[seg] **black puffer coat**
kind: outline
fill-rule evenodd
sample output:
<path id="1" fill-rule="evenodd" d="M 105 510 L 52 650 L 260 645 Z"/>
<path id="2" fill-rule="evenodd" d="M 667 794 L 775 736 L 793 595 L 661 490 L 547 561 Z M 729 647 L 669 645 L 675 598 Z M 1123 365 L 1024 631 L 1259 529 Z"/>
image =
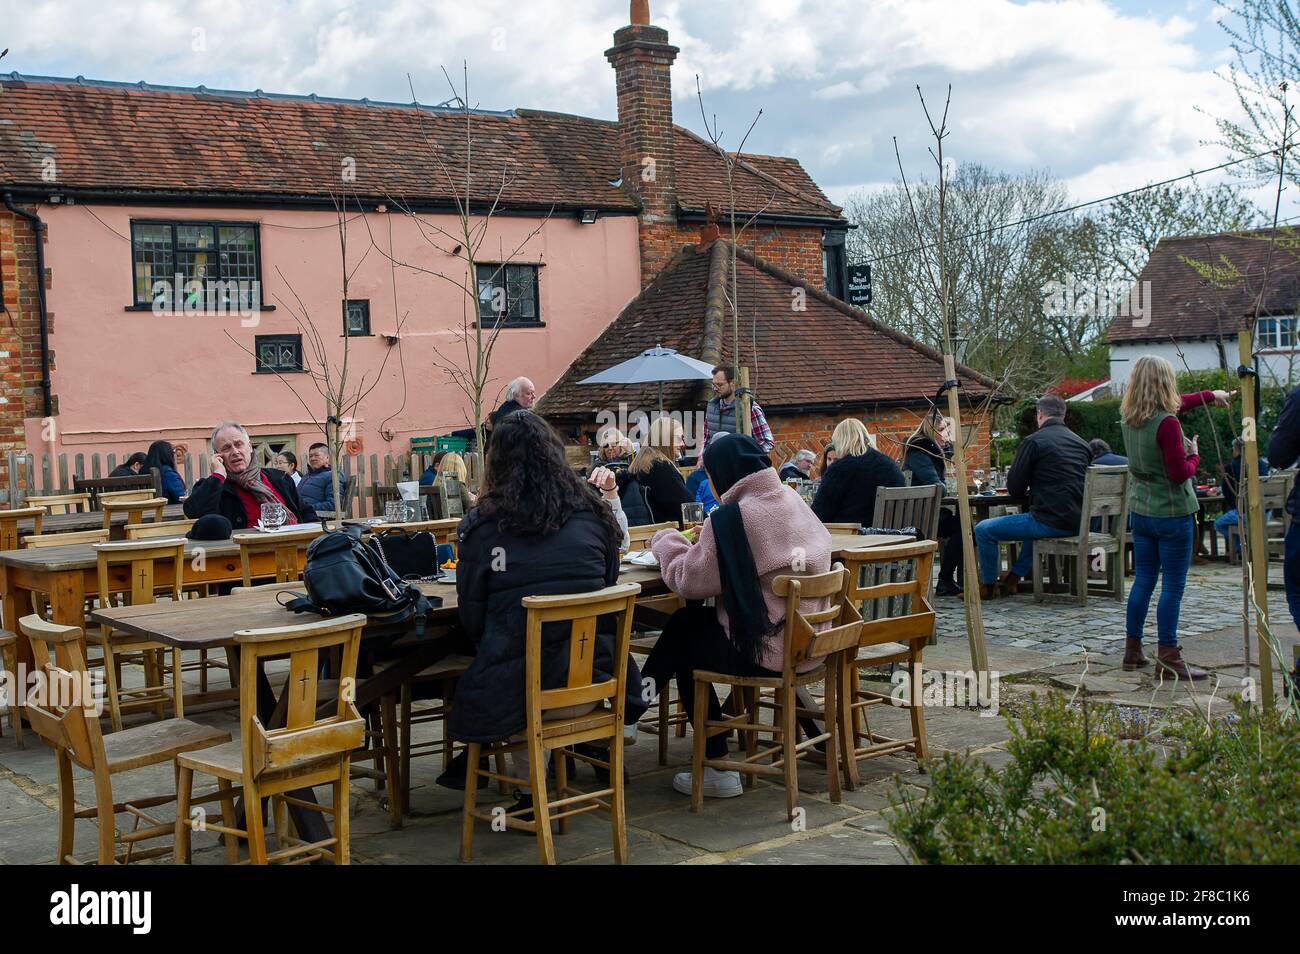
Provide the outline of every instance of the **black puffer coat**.
<path id="1" fill-rule="evenodd" d="M 521 732 L 525 725 L 525 647 L 526 613 L 520 602 L 524 596 L 590 592 L 616 583 L 620 566 L 619 541 L 610 538 L 604 525 L 591 511 L 579 511 L 555 534 L 546 538 L 522 538 L 502 533 L 496 521 L 484 519 L 477 507 L 468 513 L 459 527 L 457 586 L 460 618 L 467 634 L 478 646 L 475 659 L 459 683 L 448 726 L 453 737 L 462 741 L 493 742 Z M 557 622 L 543 629 L 542 688 L 560 688 L 567 682 L 570 624 Z M 599 621 L 593 671 L 598 682 L 613 673 L 613 619 Z M 637 715 L 645 710 L 639 671 L 628 656 L 627 714 Z"/>

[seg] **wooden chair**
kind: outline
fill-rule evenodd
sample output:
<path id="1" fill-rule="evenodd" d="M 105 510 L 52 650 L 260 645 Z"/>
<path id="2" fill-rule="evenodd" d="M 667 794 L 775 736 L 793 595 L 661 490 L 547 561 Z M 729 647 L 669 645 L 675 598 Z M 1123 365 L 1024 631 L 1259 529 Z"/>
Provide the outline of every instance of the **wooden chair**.
<path id="1" fill-rule="evenodd" d="M 872 525 L 879 528 L 893 529 L 916 528 L 919 538 L 933 540 L 936 536 L 944 490 L 943 485 L 925 485 L 914 487 L 882 487 L 877 490 Z"/>
<path id="2" fill-rule="evenodd" d="M 361 634 L 367 620 L 363 614 L 350 614 L 336 619 L 237 632 L 234 639 L 240 650 L 240 740 L 200 751 L 183 753 L 175 759 L 179 774 L 174 863 L 189 862 L 192 829 L 214 831 L 227 836 L 227 860 L 237 862 L 237 837 L 247 840 L 251 864 L 278 862 L 303 863 L 328 858 L 336 864 L 349 863 L 349 759 L 364 738 L 365 724 L 347 692 L 334 692 L 327 702 L 318 698 L 321 654 L 335 654 L 341 659 L 339 676 L 348 683 L 355 680 Z M 284 726 L 267 728 L 257 713 L 258 668 L 264 660 L 287 656 L 289 660 Z M 191 797 L 194 772 L 215 776 L 222 788 L 223 824 L 202 823 L 190 818 L 190 806 L 204 800 Z M 334 833 L 310 844 L 290 832 L 287 820 L 288 805 L 334 815 Z M 327 784 L 332 787 L 331 805 L 318 804 L 295 797 L 291 792 Z M 270 797 L 277 850 L 268 853 L 260 799 Z M 242 791 L 246 829 L 237 829 L 231 794 Z"/>
<path id="3" fill-rule="evenodd" d="M 91 494 L 83 492 L 79 493 L 33 496 L 27 496 L 26 505 L 33 507 L 43 507 L 50 515 L 79 512 L 84 513 L 91 511 Z"/>
<path id="4" fill-rule="evenodd" d="M 822 524 L 830 534 L 850 534 L 857 533 L 862 529 L 862 525 L 857 523 L 835 523 L 837 522 L 827 523 Z"/>
<path id="5" fill-rule="evenodd" d="M 466 487 L 462 482 L 454 478 L 439 478 L 435 482 L 439 507 L 439 516 L 444 519 L 460 519 L 468 509 L 467 504 Z"/>
<path id="6" fill-rule="evenodd" d="M 669 521 L 665 522 L 647 525 L 629 527 L 630 551 L 637 551 L 649 549 L 651 540 L 655 534 L 664 529 L 681 529 L 678 522 Z"/>
<path id="7" fill-rule="evenodd" d="M 229 743 L 229 732 L 177 718 L 103 735 L 84 655 L 83 629 L 51 623 L 32 615 L 19 620 L 19 627 L 31 642 L 36 668 L 44 675 L 44 690 L 34 690 L 25 701 L 25 715 L 37 734 L 56 751 L 59 786 L 59 828 L 56 863 L 77 864 L 74 854 L 75 820 L 88 817 L 98 821 L 98 863 L 105 864 L 142 860 L 172 852 L 172 845 L 135 849 L 139 843 L 172 834 L 175 826 L 150 817 L 144 810 L 176 800 L 176 793 L 136 798 L 120 803 L 114 801 L 113 776 L 132 770 L 171 762 L 178 754 Z M 78 811 L 75 807 L 73 764 L 92 773 L 96 807 Z M 119 836 L 116 829 L 116 814 L 124 812 L 134 817 L 134 829 Z"/>
<path id="8" fill-rule="evenodd" d="M 17 676 L 17 635 L 9 630 L 0 630 L 0 664 L 4 666 L 4 671 L 12 675 L 11 692 L 20 692 Z M 12 695 L 7 699 L 8 713 L 18 749 L 25 748 L 21 719 L 21 700 Z"/>
<path id="9" fill-rule="evenodd" d="M 125 528 L 125 539 L 129 540 L 150 539 L 173 537 L 185 537 L 196 521 L 191 519 L 163 521 L 153 523 L 135 523 L 127 524 Z"/>
<path id="10" fill-rule="evenodd" d="M 146 514 L 150 515 L 153 522 L 161 522 L 163 511 L 167 504 L 166 498 L 154 497 L 130 500 L 122 499 L 107 499 L 102 495 L 100 500 L 104 523 L 104 529 L 111 529 L 114 516 L 122 513 L 126 514 L 126 524 L 139 524 L 143 522 Z"/>
<path id="11" fill-rule="evenodd" d="M 1033 589 L 1035 602 L 1072 602 L 1085 606 L 1089 592 L 1089 569 L 1100 551 L 1106 582 L 1105 587 L 1092 591 L 1122 601 L 1124 597 L 1124 555 L 1128 516 L 1127 488 L 1130 477 L 1128 467 L 1124 465 L 1090 466 L 1086 473 L 1078 534 L 1072 536 L 1034 540 L 1033 545 Z M 1051 568 L 1051 582 L 1055 589 L 1057 568 L 1071 571 L 1070 584 L 1071 592 L 1065 595 L 1045 592 L 1044 577 L 1052 557 L 1060 562 Z M 1093 519 L 1099 520 L 1099 530 L 1091 530 Z"/>
<path id="12" fill-rule="evenodd" d="M 438 519 L 444 516 L 441 509 L 438 487 L 430 485 L 421 485 L 419 489 L 419 500 L 423 507 L 424 512 L 420 515 L 420 519 Z M 380 517 L 385 516 L 386 503 L 402 500 L 397 485 L 386 485 L 376 484 L 372 489 L 372 497 L 375 516 Z"/>
<path id="13" fill-rule="evenodd" d="M 427 667 L 402 684 L 397 718 L 399 738 L 401 797 L 402 811 L 409 810 L 411 782 L 411 762 L 415 758 L 441 753 L 444 768 L 450 763 L 456 745 L 446 729 L 458 681 L 468 669 L 473 660 L 471 656 L 451 654 Z M 441 738 L 414 741 L 413 728 L 422 725 L 441 725 Z M 428 695 L 438 700 L 436 704 L 416 710 L 412 707 L 422 685 L 434 687 Z M 504 774 L 504 760 L 498 762 L 498 771 Z"/>
<path id="14" fill-rule="evenodd" d="M 558 820 L 560 834 L 566 833 L 568 817 L 599 809 L 610 812 L 615 862 L 625 864 L 627 854 L 624 803 L 623 758 L 623 723 L 629 646 L 635 602 L 641 585 L 627 582 L 584 594 L 525 597 L 521 602 L 526 611 L 526 726 L 523 740 L 484 745 L 469 742 L 460 861 L 471 860 L 474 822 L 502 820 L 506 826 L 535 833 L 542 864 L 556 863 L 550 822 Z M 492 813 L 476 808 L 478 780 L 481 774 L 531 790 L 534 821 L 525 821 L 510 813 Z M 570 623 L 567 686 L 553 689 L 542 689 L 542 628 L 548 623 Z M 594 683 L 593 666 L 598 617 L 617 616 L 613 678 Z M 529 754 L 530 779 L 519 779 L 479 769 L 480 754 L 498 755 L 525 749 Z M 569 787 L 565 755 L 608 770 L 609 786 L 589 793 Z M 571 745 L 607 740 L 610 754 L 605 762 L 571 751 Z M 554 751 L 556 800 L 552 802 L 548 794 L 546 753 Z M 583 709 L 583 714 L 556 716 L 555 710 Z"/>
<path id="15" fill-rule="evenodd" d="M 18 522 L 29 519 L 34 523 L 33 535 L 40 535 L 43 518 L 47 515 L 44 507 L 29 506 L 7 510 L 0 510 L 0 550 L 14 550 L 19 548 L 19 537 Z M 30 535 L 24 534 L 29 539 Z"/>
<path id="16" fill-rule="evenodd" d="M 1261 511 L 1270 516 L 1265 520 L 1265 542 L 1270 558 L 1282 555 L 1285 535 L 1293 518 L 1287 511 L 1286 502 L 1290 495 L 1296 476 L 1296 471 L 1284 471 L 1260 478 Z M 1229 528 L 1227 539 L 1228 560 L 1233 564 L 1240 563 L 1241 509 L 1239 505 L 1239 523 Z M 1211 533 L 1217 532 L 1211 526 Z"/>
<path id="17" fill-rule="evenodd" d="M 170 697 L 175 718 L 184 718 L 181 650 L 163 643 L 117 633 L 108 624 L 100 624 L 96 640 L 103 653 L 110 715 L 114 731 L 122 730 L 122 712 L 153 708 L 158 719 L 163 719 L 166 702 Z M 100 606 L 111 606 L 117 594 L 129 606 L 155 603 L 157 569 L 170 563 L 171 581 L 166 589 L 172 600 L 179 602 L 182 596 L 186 541 L 180 538 L 171 540 L 121 541 L 95 544 Z M 141 665 L 145 675 L 145 686 L 133 689 L 123 689 L 121 669 L 123 662 Z M 170 669 L 170 687 L 163 680 L 164 671 Z M 171 654 L 170 668 L 164 664 L 164 654 Z"/>
<path id="18" fill-rule="evenodd" d="M 91 510 L 100 509 L 100 499 L 106 495 L 111 499 L 113 494 L 130 491 L 146 492 L 148 497 L 156 496 L 161 488 L 159 480 L 152 471 L 148 474 L 111 478 L 90 478 L 74 477 L 73 490 L 77 493 L 88 492 L 91 496 Z"/>
<path id="19" fill-rule="evenodd" d="M 838 762 L 840 703 L 836 694 L 843 683 L 842 668 L 846 651 L 856 649 L 863 620 L 844 596 L 846 570 L 838 562 L 829 572 L 807 576 L 778 576 L 773 582 L 773 591 L 786 600 L 783 672 L 778 676 L 740 676 L 703 670 L 695 671 L 694 738 L 691 811 L 699 813 L 703 804 L 703 769 L 708 766 L 721 770 L 736 770 L 749 776 L 784 776 L 788 818 L 793 819 L 798 803 L 797 762 L 824 741 L 830 801 L 841 801 Z M 712 721 L 708 714 L 708 691 L 711 684 L 726 684 L 743 697 L 736 714 Z M 734 730 L 745 739 L 745 754 L 718 759 L 705 758 L 706 738 Z M 795 690 L 825 680 L 823 709 L 800 708 Z M 798 716 L 822 718 L 825 730 L 800 742 L 796 737 Z M 777 717 L 771 726 L 760 720 L 760 694 L 764 689 L 774 692 Z M 808 611 L 803 609 L 803 601 L 823 602 L 824 609 Z M 772 734 L 772 743 L 759 746 L 759 734 Z M 803 663 L 818 664 L 806 671 L 799 671 Z M 834 622 L 829 628 L 818 630 L 821 625 Z"/>
<path id="20" fill-rule="evenodd" d="M 252 586 L 251 557 L 259 554 L 274 553 L 276 567 L 275 582 L 289 582 L 299 579 L 302 562 L 300 554 L 307 544 L 320 535 L 319 527 L 308 526 L 301 530 L 281 533 L 241 532 L 235 533 L 232 538 L 239 546 L 243 586 Z"/>
<path id="21" fill-rule="evenodd" d="M 110 531 L 106 529 L 91 530 L 44 534 L 24 537 L 23 544 L 25 548 L 39 548 L 85 544 L 95 544 L 109 541 Z"/>
<path id="22" fill-rule="evenodd" d="M 923 706 L 915 703 L 921 698 L 922 654 L 935 629 L 935 614 L 929 599 L 929 584 L 937 542 L 927 540 L 844 553 L 846 601 L 858 611 L 863 620 L 856 651 L 849 655 L 848 664 L 842 668 L 842 686 L 839 692 L 843 761 L 846 786 L 853 790 L 859 783 L 858 761 L 904 750 L 913 752 L 920 764 L 928 758 Z M 905 665 L 913 695 L 908 696 L 911 720 L 911 737 L 896 739 L 871 733 L 866 713 L 870 706 L 898 703 L 887 694 L 861 688 L 860 670 L 898 664 Z"/>

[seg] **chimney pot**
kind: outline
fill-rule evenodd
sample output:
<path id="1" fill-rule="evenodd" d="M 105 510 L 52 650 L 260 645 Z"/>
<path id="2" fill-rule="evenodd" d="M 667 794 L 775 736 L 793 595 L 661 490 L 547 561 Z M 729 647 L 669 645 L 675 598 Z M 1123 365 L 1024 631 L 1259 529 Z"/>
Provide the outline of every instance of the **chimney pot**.
<path id="1" fill-rule="evenodd" d="M 631 0 L 630 9 L 630 23 L 634 25 L 649 25 L 650 21 L 649 6 L 649 0 Z"/>

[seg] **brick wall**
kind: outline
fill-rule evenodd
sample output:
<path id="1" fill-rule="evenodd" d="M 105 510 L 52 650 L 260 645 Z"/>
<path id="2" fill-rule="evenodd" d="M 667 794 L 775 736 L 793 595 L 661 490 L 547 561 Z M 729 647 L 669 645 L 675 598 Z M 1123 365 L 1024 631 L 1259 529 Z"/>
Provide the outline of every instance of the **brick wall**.
<path id="1" fill-rule="evenodd" d="M 38 291 L 35 262 L 35 238 L 30 223 L 0 207 L 0 277 L 3 281 L 3 315 L 0 319 L 0 494 L 8 494 L 8 453 L 25 451 L 25 417 L 38 417 L 42 414 Z M 49 288 L 49 274 L 47 270 L 45 287 Z"/>
<path id="2" fill-rule="evenodd" d="M 847 416 L 854 416 L 864 420 L 880 451 L 898 460 L 902 458 L 902 443 L 916 430 L 922 411 L 903 408 L 890 408 L 859 414 L 821 414 L 769 415 L 768 420 L 774 439 L 773 459 L 779 466 L 791 459 L 796 451 L 807 448 L 817 453 L 819 462 L 823 448 L 830 443 L 834 427 Z M 973 467 L 989 467 L 990 430 L 988 416 L 978 416 L 979 423 L 969 463 Z M 968 426 L 974 418 L 963 416 L 963 420 Z"/>
<path id="3" fill-rule="evenodd" d="M 825 288 L 822 242 L 823 230 L 817 227 L 797 227 L 774 226 L 747 228 L 739 238 L 739 245 L 757 256 L 819 288 Z M 642 263 L 642 287 L 647 286 L 661 268 L 682 246 L 699 244 L 702 237 L 702 226 L 655 223 L 647 223 L 643 219 L 640 232 Z M 729 240 L 729 231 L 725 224 L 719 224 L 720 236 Z"/>

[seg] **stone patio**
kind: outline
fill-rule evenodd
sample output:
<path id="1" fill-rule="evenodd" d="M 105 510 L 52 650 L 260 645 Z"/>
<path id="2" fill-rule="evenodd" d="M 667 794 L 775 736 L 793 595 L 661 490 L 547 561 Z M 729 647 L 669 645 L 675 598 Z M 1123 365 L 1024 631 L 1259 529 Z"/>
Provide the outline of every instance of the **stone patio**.
<path id="1" fill-rule="evenodd" d="M 629 859 L 636 864 L 900 864 L 908 861 L 888 831 L 889 800 L 903 790 L 922 795 L 929 779 L 909 756 L 889 756 L 860 764 L 864 784 L 834 805 L 828 798 L 823 770 L 801 761 L 802 825 L 786 821 L 782 788 L 762 782 L 739 798 L 706 802 L 702 814 L 691 814 L 688 799 L 671 789 L 672 776 L 690 761 L 690 738 L 670 739 L 668 767 L 658 766 L 656 739 L 642 732 L 639 743 L 627 750 Z M 1216 677 L 1194 686 L 1156 683 L 1148 673 L 1122 673 L 1123 604 L 1094 598 L 1084 607 L 1033 604 L 1031 595 L 991 602 L 986 610 L 990 667 L 999 678 L 999 700 L 1005 716 L 1033 693 L 1087 691 L 1096 700 L 1157 711 L 1168 706 L 1216 706 L 1238 690 L 1243 676 L 1239 568 L 1212 564 L 1193 567 L 1182 617 L 1185 652 L 1192 663 L 1212 669 Z M 441 760 L 436 756 L 414 760 L 411 813 L 401 830 L 390 830 L 386 805 L 369 780 L 352 784 L 352 857 L 360 864 L 456 864 L 459 839 L 461 794 L 436 786 Z M 17 750 L 6 720 L 0 751 L 0 864 L 52 863 L 55 849 L 57 792 L 54 756 L 29 729 L 26 750 Z M 962 707 L 929 707 L 926 716 L 932 751 L 967 751 L 997 767 L 1009 759 L 1004 745 L 1010 735 L 1005 719 Z M 590 814 L 572 818 L 570 832 L 554 840 L 563 863 L 601 864 L 613 862 L 606 816 Z M 970 670 L 969 654 L 958 599 L 938 600 L 942 635 L 925 655 L 929 670 Z M 537 854 L 532 837 L 477 827 L 474 864 L 536 864 Z M 164 791 L 172 783 L 171 767 L 161 766 L 121 776 L 115 797 Z M 878 706 L 870 711 L 873 730 L 902 732 L 906 712 Z M 214 835 L 195 835 L 195 863 L 221 864 L 225 856 Z M 236 731 L 236 711 L 231 707 L 186 713 L 197 720 Z M 77 822 L 78 855 L 93 855 L 94 823 Z M 1288 618 L 1275 626 L 1289 659 L 1297 635 Z M 93 805 L 92 783 L 78 772 L 78 802 Z M 1273 613 L 1286 618 L 1285 602 L 1279 592 L 1269 594 Z M 491 788 L 481 793 L 484 804 L 508 803 Z M 595 781 L 584 765 L 576 781 L 585 785 Z"/>

